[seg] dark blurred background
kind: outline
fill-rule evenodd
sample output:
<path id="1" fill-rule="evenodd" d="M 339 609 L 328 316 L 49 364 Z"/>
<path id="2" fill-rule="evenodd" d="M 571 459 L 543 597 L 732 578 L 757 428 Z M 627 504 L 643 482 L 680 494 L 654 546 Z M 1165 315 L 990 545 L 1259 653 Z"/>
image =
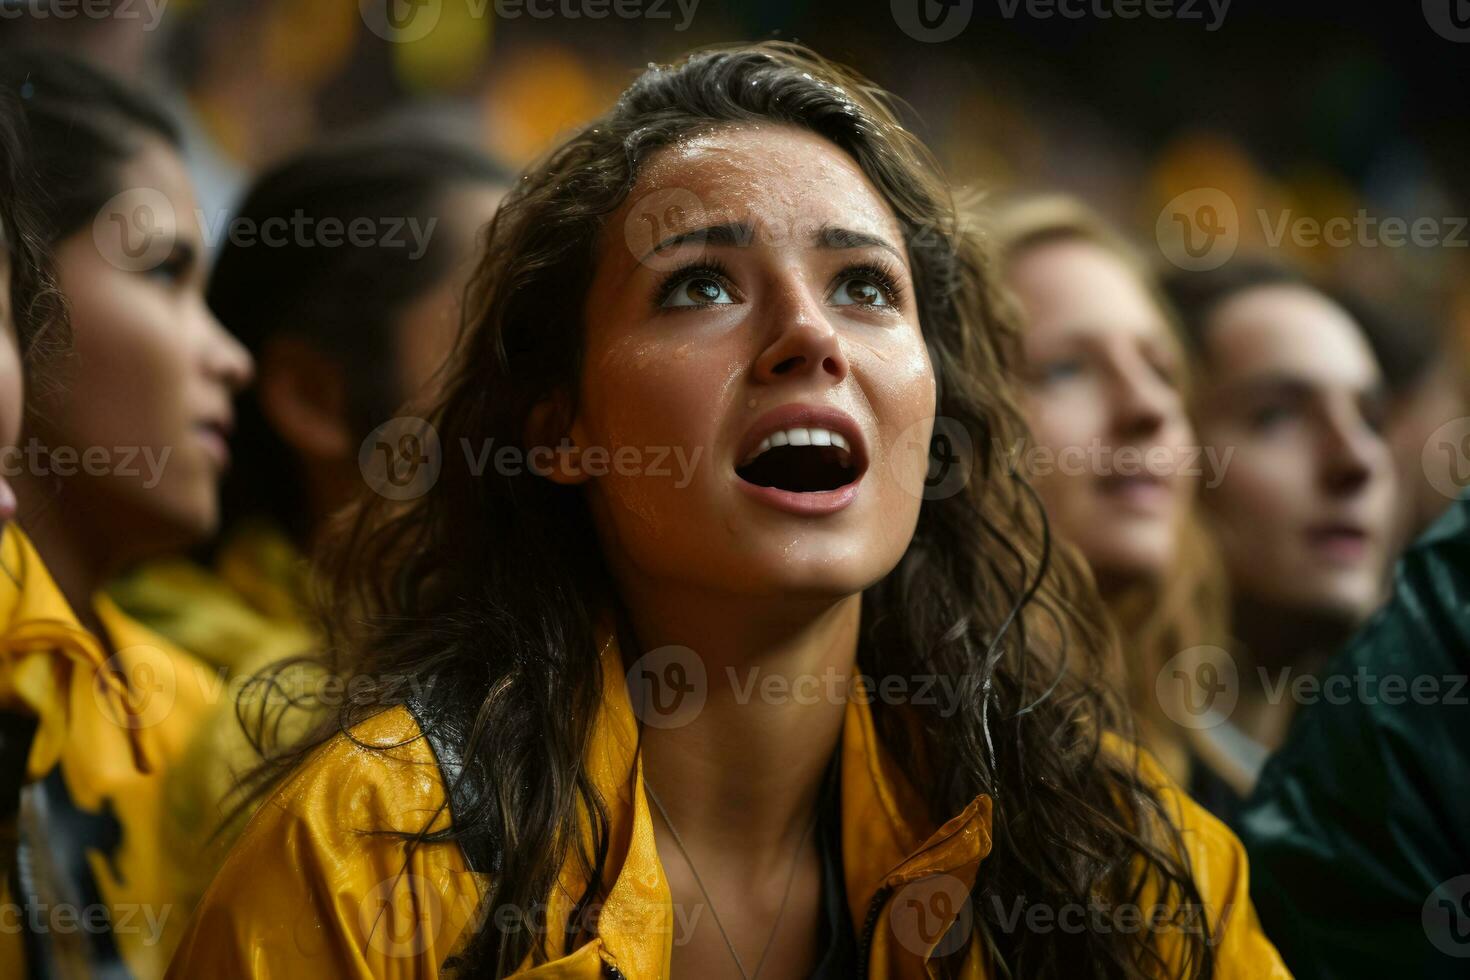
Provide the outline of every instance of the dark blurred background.
<path id="1" fill-rule="evenodd" d="M 169 93 L 189 127 L 191 155 L 206 212 L 223 213 L 252 171 L 313 139 L 370 122 L 463 135 L 519 169 L 563 132 L 599 113 L 641 68 L 702 44 L 768 38 L 798 39 L 897 92 L 912 105 L 913 121 L 958 183 L 985 190 L 1059 187 L 1082 195 L 1149 245 L 1165 203 L 1194 188 L 1222 189 L 1238 207 L 1241 249 L 1272 249 L 1413 318 L 1470 334 L 1470 230 L 1463 225 L 1470 193 L 1465 83 L 1470 77 L 1470 0 L 1402 0 L 1357 5 L 1297 0 L 927 0 L 749 0 L 223 0 L 0 0 L 0 44 L 58 45 Z M 1360 215 L 1435 222 L 1435 243 L 1394 245 L 1371 230 L 1345 245 L 1268 241 L 1280 222 Z"/>

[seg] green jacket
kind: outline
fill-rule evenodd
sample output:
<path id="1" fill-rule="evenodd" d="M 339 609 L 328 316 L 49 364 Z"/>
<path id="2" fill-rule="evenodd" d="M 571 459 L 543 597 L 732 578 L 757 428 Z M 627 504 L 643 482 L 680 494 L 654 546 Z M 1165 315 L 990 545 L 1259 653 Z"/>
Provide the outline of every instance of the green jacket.
<path id="1" fill-rule="evenodd" d="M 1264 926 L 1295 975 L 1302 978 L 1470 978 L 1470 666 L 1470 494 L 1466 495 L 1407 551 L 1396 570 L 1392 598 L 1328 666 L 1319 698 L 1301 712 L 1283 749 L 1270 760 L 1244 812 L 1239 831 L 1249 853 L 1253 898 Z"/>

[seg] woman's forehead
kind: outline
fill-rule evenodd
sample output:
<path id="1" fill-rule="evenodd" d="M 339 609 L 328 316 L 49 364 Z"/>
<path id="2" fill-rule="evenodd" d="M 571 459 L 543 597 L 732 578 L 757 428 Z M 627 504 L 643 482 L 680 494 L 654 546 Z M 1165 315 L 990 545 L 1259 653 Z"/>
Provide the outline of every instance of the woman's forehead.
<path id="1" fill-rule="evenodd" d="M 1249 289 L 1225 301 L 1213 315 L 1208 337 L 1211 362 L 1217 373 L 1234 377 L 1287 372 L 1323 385 L 1340 384 L 1354 387 L 1376 384 L 1378 373 L 1373 355 L 1355 322 L 1338 306 L 1313 290 L 1295 284 Z"/>
<path id="2" fill-rule="evenodd" d="M 684 220 L 705 224 L 744 223 L 756 228 L 842 226 L 873 233 L 895 234 L 898 225 L 892 210 L 855 161 L 835 145 L 814 133 L 792 126 L 761 124 L 724 127 L 682 140 L 656 151 L 645 161 L 629 201 L 632 205 L 649 195 L 668 196 L 673 189 L 680 192 Z"/>

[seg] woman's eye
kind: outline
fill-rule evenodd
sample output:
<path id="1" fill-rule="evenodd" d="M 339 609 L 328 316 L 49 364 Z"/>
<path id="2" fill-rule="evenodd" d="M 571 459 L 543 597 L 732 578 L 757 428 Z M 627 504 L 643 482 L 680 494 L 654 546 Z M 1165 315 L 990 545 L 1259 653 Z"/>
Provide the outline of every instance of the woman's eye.
<path id="1" fill-rule="evenodd" d="M 1389 411 L 1384 399 L 1380 398 L 1370 398 L 1362 403 L 1360 410 L 1363 422 L 1373 432 L 1381 435 L 1387 427 L 1389 419 Z"/>
<path id="2" fill-rule="evenodd" d="M 1293 414 L 1291 409 L 1282 405 L 1266 405 L 1258 408 L 1250 413 L 1249 420 L 1251 427 L 1258 431 L 1265 431 L 1276 427 L 1288 420 Z"/>
<path id="3" fill-rule="evenodd" d="M 1181 372 L 1177 364 L 1163 359 L 1155 359 L 1150 361 L 1150 365 L 1158 378 L 1172 389 L 1177 390 L 1180 386 Z"/>
<path id="4" fill-rule="evenodd" d="M 840 282 L 832 295 L 831 301 L 836 305 L 890 306 L 886 290 L 866 277 L 854 276 Z"/>
<path id="5" fill-rule="evenodd" d="M 693 276 L 676 284 L 661 305 L 665 307 L 683 307 L 732 304 L 734 300 L 721 282 L 708 276 Z"/>
<path id="6" fill-rule="evenodd" d="M 1043 384 L 1048 384 L 1063 381 L 1079 376 L 1084 372 L 1086 365 L 1082 358 L 1068 358 L 1051 361 L 1041 364 L 1035 373 L 1036 380 Z"/>
<path id="7" fill-rule="evenodd" d="M 190 270 L 188 260 L 172 257 L 149 269 L 145 270 L 145 274 L 149 277 L 171 285 L 179 282 L 186 278 Z"/>

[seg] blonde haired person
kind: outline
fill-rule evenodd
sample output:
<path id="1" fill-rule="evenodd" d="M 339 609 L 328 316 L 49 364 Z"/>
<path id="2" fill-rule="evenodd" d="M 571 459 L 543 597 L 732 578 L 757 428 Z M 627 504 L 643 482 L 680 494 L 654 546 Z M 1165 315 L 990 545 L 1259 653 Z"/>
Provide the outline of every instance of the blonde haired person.
<path id="1" fill-rule="evenodd" d="M 1174 669 L 1193 670 L 1195 649 L 1221 643 L 1227 635 L 1227 590 L 1223 570 L 1198 508 L 1200 485 L 1219 462 L 1199 451 L 1189 413 L 1192 366 L 1172 311 L 1148 262 L 1085 203 L 1067 195 L 1050 194 L 1003 200 L 982 212 L 1004 280 L 1023 322 L 1018 363 L 1031 441 L 1017 461 L 1035 485 L 1057 536 L 1078 550 L 1092 572 L 1122 642 L 1124 676 L 1142 737 L 1175 779 L 1188 786 L 1217 776 L 1242 793 L 1249 789 L 1247 772 L 1197 737 L 1184 685 L 1171 682 Z"/>

